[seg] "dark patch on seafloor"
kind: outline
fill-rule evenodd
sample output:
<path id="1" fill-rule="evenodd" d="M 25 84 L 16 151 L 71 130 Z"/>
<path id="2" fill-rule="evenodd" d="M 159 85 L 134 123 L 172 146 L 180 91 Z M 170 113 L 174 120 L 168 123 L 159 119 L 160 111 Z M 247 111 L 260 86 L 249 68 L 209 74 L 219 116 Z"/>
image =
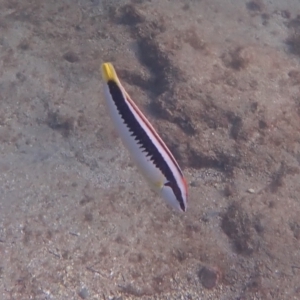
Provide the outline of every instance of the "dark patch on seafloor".
<path id="1" fill-rule="evenodd" d="M 274 172 L 271 176 L 271 181 L 268 187 L 269 191 L 272 193 L 277 193 L 280 188 L 284 186 L 284 180 L 287 175 L 295 175 L 299 174 L 299 169 L 296 167 L 287 166 L 284 162 L 282 162 L 278 170 Z"/>
<path id="2" fill-rule="evenodd" d="M 129 4 L 122 7 L 118 10 L 113 10 L 111 16 L 116 23 L 120 24 L 127 25 L 132 35 L 137 42 L 139 49 L 139 57 L 141 64 L 145 66 L 149 70 L 152 75 L 148 87 L 148 91 L 151 92 L 152 96 L 156 97 L 167 91 L 172 90 L 172 83 L 180 78 L 180 70 L 174 66 L 167 53 L 163 50 L 162 50 L 160 45 L 156 38 L 158 35 L 166 30 L 166 26 L 163 19 L 157 20 L 156 23 L 147 21 L 145 13 L 134 5 Z"/>
<path id="3" fill-rule="evenodd" d="M 286 43 L 289 47 L 290 52 L 295 55 L 300 56 L 300 15 L 299 15 L 295 18 L 288 21 L 287 26 L 289 28 L 290 32 L 289 36 L 286 40 Z"/>
<path id="4" fill-rule="evenodd" d="M 298 32 L 291 33 L 289 37 L 286 41 L 286 42 L 289 47 L 290 52 L 295 55 L 300 56 L 300 31 Z"/>
<path id="5" fill-rule="evenodd" d="M 74 122 L 72 118 L 67 118 L 61 115 L 60 115 L 58 111 L 49 111 L 47 116 L 46 123 L 50 128 L 59 132 L 65 137 L 68 137 L 73 129 L 74 125 Z"/>
<path id="6" fill-rule="evenodd" d="M 237 253 L 245 255 L 250 255 L 254 252 L 258 250 L 260 245 L 260 236 L 264 230 L 259 218 L 251 218 L 249 215 L 238 202 L 234 202 L 228 207 L 226 212 L 222 216 L 221 228 L 233 243 L 234 248 Z"/>
<path id="7" fill-rule="evenodd" d="M 264 4 L 262 0 L 253 0 L 255 1 L 250 1 L 246 3 L 246 6 L 249 11 L 256 12 L 261 12 L 264 8 Z"/>
<path id="8" fill-rule="evenodd" d="M 236 48 L 227 52 L 222 55 L 222 59 L 226 67 L 231 68 L 235 70 L 239 71 L 246 68 L 247 67 L 249 63 L 249 59 L 245 53 L 245 52 L 243 47 L 236 47 Z"/>

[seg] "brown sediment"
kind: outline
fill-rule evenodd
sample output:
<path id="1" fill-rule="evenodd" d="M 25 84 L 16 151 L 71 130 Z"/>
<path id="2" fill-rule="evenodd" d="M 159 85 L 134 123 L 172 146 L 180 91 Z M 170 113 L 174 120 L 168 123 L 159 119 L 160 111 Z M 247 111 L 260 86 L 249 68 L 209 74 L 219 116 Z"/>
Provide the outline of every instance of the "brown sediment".
<path id="1" fill-rule="evenodd" d="M 191 1 L 187 4 L 177 1 L 133 1 L 116 5 L 109 1 L 80 1 L 75 6 L 63 0 L 56 3 L 36 1 L 2 1 L 0 29 L 1 62 L 0 79 L 0 195 L 0 293 L 0 299 L 42 298 L 133 299 L 276 299 L 297 298 L 299 293 L 299 163 L 300 117 L 298 35 L 300 24 L 293 1 L 287 1 L 284 7 L 264 1 L 231 2 L 205 1 Z M 147 115 L 183 167 L 189 184 L 188 213 L 178 215 L 169 210 L 149 189 L 129 160 L 128 154 L 121 146 L 105 110 L 99 72 L 99 63 L 104 60 L 112 60 L 131 97 Z"/>

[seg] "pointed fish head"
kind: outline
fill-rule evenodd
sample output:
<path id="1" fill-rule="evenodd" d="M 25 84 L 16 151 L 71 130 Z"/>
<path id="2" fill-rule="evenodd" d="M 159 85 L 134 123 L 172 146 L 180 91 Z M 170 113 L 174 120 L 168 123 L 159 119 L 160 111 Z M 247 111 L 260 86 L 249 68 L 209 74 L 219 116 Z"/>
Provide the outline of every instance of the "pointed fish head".
<path id="1" fill-rule="evenodd" d="M 115 70 L 112 64 L 108 62 L 107 63 L 103 63 L 101 66 L 101 71 L 103 79 L 106 83 L 110 81 L 115 81 L 113 82 L 119 83 L 119 80 Z"/>

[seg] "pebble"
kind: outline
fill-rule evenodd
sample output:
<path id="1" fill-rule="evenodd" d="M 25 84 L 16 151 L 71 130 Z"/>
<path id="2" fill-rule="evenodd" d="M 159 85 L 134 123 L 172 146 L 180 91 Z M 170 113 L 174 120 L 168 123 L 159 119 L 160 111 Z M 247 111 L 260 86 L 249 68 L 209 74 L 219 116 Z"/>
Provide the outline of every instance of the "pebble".
<path id="1" fill-rule="evenodd" d="M 87 288 L 83 287 L 85 288 L 82 288 L 78 294 L 80 297 L 80 298 L 85 299 L 89 296 L 89 292 L 88 292 Z"/>
<path id="2" fill-rule="evenodd" d="M 217 268 L 207 267 L 206 268 L 205 266 L 201 268 L 198 274 L 198 276 L 204 288 L 208 289 L 212 289 L 213 288 L 218 284 L 220 277 L 220 272 Z"/>

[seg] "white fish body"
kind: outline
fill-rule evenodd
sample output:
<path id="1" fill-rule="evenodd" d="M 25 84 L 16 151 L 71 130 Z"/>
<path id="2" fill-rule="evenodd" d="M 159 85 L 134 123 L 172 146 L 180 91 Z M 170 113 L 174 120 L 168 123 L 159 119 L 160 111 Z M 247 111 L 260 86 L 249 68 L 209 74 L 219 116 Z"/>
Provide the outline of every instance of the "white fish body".
<path id="1" fill-rule="evenodd" d="M 153 189 L 159 193 L 168 204 L 180 211 L 186 211 L 187 205 L 187 186 L 181 170 L 172 154 L 150 123 L 129 96 L 120 82 L 113 66 L 110 62 L 102 64 L 102 75 L 105 83 L 104 86 L 105 97 L 109 114 L 122 141 L 125 146 L 129 151 L 133 161 L 135 162 L 138 168 L 150 184 Z"/>

